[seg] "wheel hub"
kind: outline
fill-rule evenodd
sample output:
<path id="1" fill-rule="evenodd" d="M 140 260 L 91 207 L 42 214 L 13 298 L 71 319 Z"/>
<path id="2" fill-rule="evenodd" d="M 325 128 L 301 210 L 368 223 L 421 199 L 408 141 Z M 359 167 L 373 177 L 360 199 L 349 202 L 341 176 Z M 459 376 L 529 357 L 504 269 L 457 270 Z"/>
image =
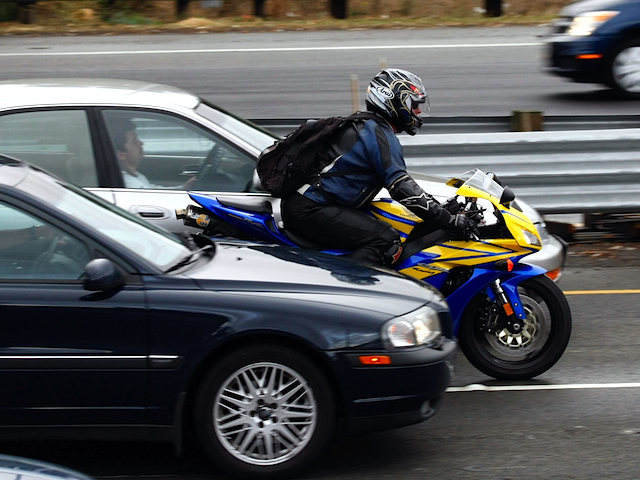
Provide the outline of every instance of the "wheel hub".
<path id="1" fill-rule="evenodd" d="M 313 392 L 302 376 L 287 366 L 264 362 L 248 366 L 236 372 L 228 378 L 219 391 L 214 408 L 214 428 L 217 436 L 226 450 L 244 462 L 255 465 L 274 465 L 282 463 L 294 456 L 305 447 L 314 432 L 317 419 L 316 405 Z"/>
<path id="2" fill-rule="evenodd" d="M 492 348 L 497 356 L 506 358 L 513 360 L 517 358 L 521 358 L 534 352 L 544 344 L 545 338 L 545 331 L 548 326 L 548 319 L 545 313 L 537 302 L 521 293 L 521 299 L 526 318 L 517 322 L 522 326 L 520 332 L 513 328 L 514 324 L 508 325 L 505 321 L 490 331 L 486 331 L 484 335 L 488 343 Z"/>
<path id="3" fill-rule="evenodd" d="M 507 324 L 507 328 L 511 334 L 521 334 L 523 330 L 523 323 L 520 319 L 516 319 L 514 320 L 510 320 Z"/>
<path id="4" fill-rule="evenodd" d="M 259 413 L 258 415 L 261 420 L 266 420 L 270 418 L 271 418 L 271 411 L 272 410 L 268 409 L 261 408 Z"/>
<path id="5" fill-rule="evenodd" d="M 528 311 L 527 313 L 527 317 L 523 323 L 516 322 L 502 329 L 497 330 L 495 334 L 497 341 L 507 348 L 526 348 L 532 341 L 535 337 L 538 329 L 538 323 Z"/>

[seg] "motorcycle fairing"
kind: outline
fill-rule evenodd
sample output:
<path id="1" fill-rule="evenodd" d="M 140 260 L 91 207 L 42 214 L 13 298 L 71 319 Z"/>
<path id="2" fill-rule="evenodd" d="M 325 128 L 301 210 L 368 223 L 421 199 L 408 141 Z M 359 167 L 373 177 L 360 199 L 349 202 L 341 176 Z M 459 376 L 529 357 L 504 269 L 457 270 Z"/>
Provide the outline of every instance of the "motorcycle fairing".
<path id="1" fill-rule="evenodd" d="M 523 281 L 536 276 L 542 275 L 546 272 L 542 267 L 524 264 L 517 264 L 512 271 L 506 274 L 491 268 L 475 268 L 470 278 L 446 298 L 452 315 L 454 332 L 457 336 L 463 315 L 470 301 L 475 297 L 474 293 L 484 288 L 485 295 L 495 301 L 495 295 L 490 285 L 495 280 L 500 278 L 500 283 L 516 316 L 520 319 L 525 319 L 526 315 L 519 296 L 518 287 Z"/>
<path id="2" fill-rule="evenodd" d="M 422 270 L 416 272 L 415 268 L 419 263 L 423 268 L 427 262 L 431 268 L 435 268 L 439 271 L 448 271 L 453 268 L 462 266 L 473 267 L 492 263 L 505 259 L 511 259 L 515 263 L 525 256 L 536 251 L 536 249 L 520 247 L 513 239 L 495 239 L 497 240 L 471 242 L 459 241 L 451 241 L 431 246 L 410 257 L 397 266 L 396 270 L 418 279 L 427 280 Z"/>
<path id="3" fill-rule="evenodd" d="M 371 203 L 370 208 L 370 212 L 377 218 L 388 223 L 400 234 L 402 241 L 404 241 L 417 223 L 424 222 L 421 218 L 411 212 L 400 204 L 390 199 L 381 199 Z"/>

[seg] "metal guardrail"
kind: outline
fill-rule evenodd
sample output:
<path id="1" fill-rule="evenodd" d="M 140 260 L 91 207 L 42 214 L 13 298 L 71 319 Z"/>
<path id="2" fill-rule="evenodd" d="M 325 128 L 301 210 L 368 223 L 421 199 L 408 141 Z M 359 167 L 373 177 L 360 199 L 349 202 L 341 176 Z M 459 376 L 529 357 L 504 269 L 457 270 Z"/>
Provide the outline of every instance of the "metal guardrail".
<path id="1" fill-rule="evenodd" d="M 412 137 L 400 135 L 409 171 L 448 178 L 473 168 L 494 172 L 522 198 L 543 214 L 560 213 L 640 213 L 640 116 L 630 115 L 611 116 L 545 117 L 544 124 L 545 131 L 531 132 L 509 132 L 510 117 L 483 117 L 428 118 L 419 136 Z M 258 124 L 280 135 L 285 135 L 304 121 L 298 120 L 253 120 Z"/>
<path id="2" fill-rule="evenodd" d="M 511 131 L 511 116 L 468 117 L 458 116 L 456 117 L 427 117 L 423 119 L 424 125 L 418 136 L 428 135 L 426 136 L 455 133 L 494 133 Z M 640 115 L 585 115 L 581 116 L 544 116 L 544 131 L 604 130 L 628 128 L 640 128 Z M 266 128 L 278 135 L 284 136 L 305 121 L 307 118 L 294 118 L 290 119 L 258 119 L 251 121 Z"/>

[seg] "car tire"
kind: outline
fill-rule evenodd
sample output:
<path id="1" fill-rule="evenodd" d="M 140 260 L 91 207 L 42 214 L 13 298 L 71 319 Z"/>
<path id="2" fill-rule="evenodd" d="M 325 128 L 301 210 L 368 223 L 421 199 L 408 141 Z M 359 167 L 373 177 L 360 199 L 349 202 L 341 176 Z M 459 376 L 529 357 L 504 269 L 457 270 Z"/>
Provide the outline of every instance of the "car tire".
<path id="1" fill-rule="evenodd" d="M 336 409 L 331 387 L 320 369 L 306 357 L 293 350 L 273 345 L 258 345 L 234 351 L 218 361 L 205 377 L 198 390 L 194 412 L 194 426 L 201 446 L 215 464 L 235 476 L 255 478 L 276 478 L 290 476 L 307 467 L 315 457 L 323 451 L 331 437 L 336 423 Z"/>
<path id="2" fill-rule="evenodd" d="M 640 99 L 640 39 L 629 39 L 617 45 L 612 53 L 608 64 L 609 74 L 609 79 L 608 83 L 617 93 L 626 98 L 633 99 Z"/>

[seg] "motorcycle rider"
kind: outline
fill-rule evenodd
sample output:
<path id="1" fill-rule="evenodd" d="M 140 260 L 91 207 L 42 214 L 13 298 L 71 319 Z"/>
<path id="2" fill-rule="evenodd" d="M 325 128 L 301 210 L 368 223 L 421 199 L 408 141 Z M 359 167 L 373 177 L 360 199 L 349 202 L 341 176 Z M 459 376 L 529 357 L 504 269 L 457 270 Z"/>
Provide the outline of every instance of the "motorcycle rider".
<path id="1" fill-rule="evenodd" d="M 429 194 L 422 190 L 407 172 L 401 145 L 396 134 L 403 131 L 414 136 L 422 127 L 421 108 L 429 100 L 424 85 L 418 76 L 402 69 L 384 69 L 371 80 L 366 92 L 366 108 L 372 114 L 370 119 L 357 120 L 336 133 L 324 155 L 334 160 L 325 168 L 321 183 L 303 185 L 297 192 L 283 199 L 282 212 L 284 222 L 288 229 L 312 239 L 326 248 L 340 248 L 354 250 L 348 257 L 362 263 L 392 265 L 400 256 L 402 249 L 399 233 L 389 224 L 374 217 L 362 210 L 384 186 L 393 199 L 436 228 L 446 229 L 465 239 L 478 230 L 475 222 L 463 214 L 452 214 Z"/>

